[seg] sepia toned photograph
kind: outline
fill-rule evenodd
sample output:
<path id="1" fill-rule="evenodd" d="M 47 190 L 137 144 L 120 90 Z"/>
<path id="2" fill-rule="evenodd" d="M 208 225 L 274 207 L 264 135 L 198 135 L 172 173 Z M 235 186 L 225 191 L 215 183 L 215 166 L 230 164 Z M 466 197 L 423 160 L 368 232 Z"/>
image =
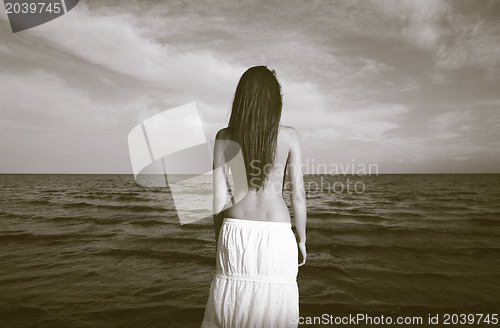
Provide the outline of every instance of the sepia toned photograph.
<path id="1" fill-rule="evenodd" d="M 101 0 L 2 0 L 0 19 L 0 328 L 168 328 L 419 327 L 500 327 L 500 0 L 297 0 L 283 1 Z"/>

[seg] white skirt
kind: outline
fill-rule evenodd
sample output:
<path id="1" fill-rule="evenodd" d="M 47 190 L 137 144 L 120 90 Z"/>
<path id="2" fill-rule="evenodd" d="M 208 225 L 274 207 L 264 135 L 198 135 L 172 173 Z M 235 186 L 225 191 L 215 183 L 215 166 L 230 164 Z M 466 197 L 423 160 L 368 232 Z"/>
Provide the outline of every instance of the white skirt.
<path id="1" fill-rule="evenodd" d="M 299 295 L 297 282 L 298 266 L 298 251 L 295 237 L 290 223 L 273 222 L 225 218 L 220 231 L 216 259 L 216 274 L 211 284 L 209 296 L 205 310 L 202 328 L 216 327 L 233 328 L 262 328 L 297 327 L 299 316 Z"/>

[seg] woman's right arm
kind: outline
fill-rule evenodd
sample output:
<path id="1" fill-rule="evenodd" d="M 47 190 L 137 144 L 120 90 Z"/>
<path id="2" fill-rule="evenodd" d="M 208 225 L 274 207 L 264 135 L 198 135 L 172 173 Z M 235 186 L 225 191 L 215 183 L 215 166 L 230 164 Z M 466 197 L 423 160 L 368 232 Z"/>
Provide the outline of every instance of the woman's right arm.
<path id="1" fill-rule="evenodd" d="M 302 169 L 301 147 L 299 135 L 296 130 L 292 128 L 291 130 L 289 160 L 288 158 L 289 175 L 291 182 L 291 195 L 290 195 L 295 222 L 296 229 L 298 237 L 298 244 L 302 256 L 302 260 L 299 266 L 305 264 L 307 256 L 305 244 L 306 242 L 306 223 L 307 219 L 306 200 Z"/>

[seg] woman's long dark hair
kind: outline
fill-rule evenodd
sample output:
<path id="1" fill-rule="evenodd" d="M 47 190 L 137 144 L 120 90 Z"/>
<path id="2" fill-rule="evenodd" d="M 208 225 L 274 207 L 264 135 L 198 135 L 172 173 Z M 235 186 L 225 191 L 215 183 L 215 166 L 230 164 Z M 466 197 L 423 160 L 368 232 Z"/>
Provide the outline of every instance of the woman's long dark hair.
<path id="1" fill-rule="evenodd" d="M 278 132 L 282 109 L 282 102 L 281 87 L 276 78 L 274 70 L 270 70 L 265 66 L 250 67 L 242 76 L 236 88 L 228 129 L 232 140 L 239 143 L 244 159 L 249 190 L 263 188 L 267 180 L 270 167 L 274 164 Z"/>

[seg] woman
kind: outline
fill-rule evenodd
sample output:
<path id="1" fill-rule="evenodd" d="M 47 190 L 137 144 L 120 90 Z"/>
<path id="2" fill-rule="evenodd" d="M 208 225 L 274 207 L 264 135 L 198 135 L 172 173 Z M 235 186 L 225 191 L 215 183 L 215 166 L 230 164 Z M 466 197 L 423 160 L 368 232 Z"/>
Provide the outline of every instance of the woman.
<path id="1" fill-rule="evenodd" d="M 298 267 L 306 262 L 306 210 L 304 186 L 301 168 L 301 153 L 299 137 L 295 129 L 280 125 L 282 106 L 281 88 L 274 72 L 263 66 L 249 68 L 240 79 L 235 94 L 228 126 L 217 133 L 214 149 L 214 222 L 216 242 L 216 274 L 211 285 L 202 327 L 259 327 L 297 327 L 299 314 L 299 296 L 297 282 Z M 287 172 L 291 181 L 291 199 L 302 263 L 298 264 L 297 241 L 291 228 L 291 221 L 287 206 L 283 198 L 283 187 Z M 234 182 L 233 205 L 225 210 L 228 189 L 226 169 L 230 169 Z M 233 147 L 236 143 L 244 161 L 238 162 Z"/>

